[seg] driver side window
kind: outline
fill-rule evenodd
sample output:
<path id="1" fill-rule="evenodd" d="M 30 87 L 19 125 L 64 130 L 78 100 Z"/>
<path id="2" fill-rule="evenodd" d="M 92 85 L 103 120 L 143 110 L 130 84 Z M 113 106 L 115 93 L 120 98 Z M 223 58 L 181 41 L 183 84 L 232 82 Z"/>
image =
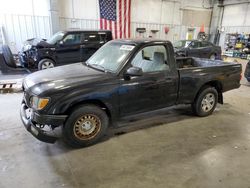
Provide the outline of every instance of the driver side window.
<path id="1" fill-rule="evenodd" d="M 81 34 L 75 33 L 77 34 L 69 34 L 63 39 L 63 43 L 67 45 L 78 44 L 82 43 L 81 42 Z"/>
<path id="2" fill-rule="evenodd" d="M 141 68 L 143 72 L 151 72 L 164 71 L 169 70 L 169 66 L 167 63 L 167 55 L 165 46 L 161 45 L 157 45 L 153 46 L 150 46 L 146 47 L 139 51 L 132 61 L 131 63 L 133 67 L 137 67 Z"/>
<path id="3" fill-rule="evenodd" d="M 190 46 L 192 48 L 200 48 L 201 44 L 200 46 L 200 42 L 194 41 L 193 41 Z"/>

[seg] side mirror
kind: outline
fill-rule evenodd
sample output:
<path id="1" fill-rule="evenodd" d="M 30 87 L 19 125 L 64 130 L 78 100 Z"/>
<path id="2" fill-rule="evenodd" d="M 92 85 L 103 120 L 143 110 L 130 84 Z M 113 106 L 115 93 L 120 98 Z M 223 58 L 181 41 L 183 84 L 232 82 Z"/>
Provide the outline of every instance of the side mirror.
<path id="1" fill-rule="evenodd" d="M 64 41 L 60 40 L 62 41 L 58 41 L 60 42 L 58 43 L 60 46 L 64 44 Z"/>
<path id="2" fill-rule="evenodd" d="M 143 74 L 143 72 L 141 68 L 137 67 L 131 67 L 128 69 L 127 70 L 125 74 L 125 76 L 129 77 L 132 76 L 142 76 Z"/>

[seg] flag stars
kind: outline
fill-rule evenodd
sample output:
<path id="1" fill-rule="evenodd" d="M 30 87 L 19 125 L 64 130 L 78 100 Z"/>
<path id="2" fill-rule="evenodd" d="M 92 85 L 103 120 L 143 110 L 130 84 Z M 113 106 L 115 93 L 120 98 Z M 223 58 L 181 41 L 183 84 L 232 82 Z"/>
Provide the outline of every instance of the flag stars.
<path id="1" fill-rule="evenodd" d="M 100 6 L 101 4 L 100 9 L 101 17 L 104 19 L 115 21 L 116 21 L 116 0 L 100 0 Z"/>

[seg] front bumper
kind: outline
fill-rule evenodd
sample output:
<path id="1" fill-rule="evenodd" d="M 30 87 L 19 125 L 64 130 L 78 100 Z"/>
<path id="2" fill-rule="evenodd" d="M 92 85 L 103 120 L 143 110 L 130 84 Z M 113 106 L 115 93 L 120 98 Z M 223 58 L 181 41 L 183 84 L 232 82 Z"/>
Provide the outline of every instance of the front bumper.
<path id="1" fill-rule="evenodd" d="M 247 63 L 244 75 L 245 77 L 248 81 L 249 83 L 250 81 L 250 63 Z"/>
<path id="2" fill-rule="evenodd" d="M 18 55 L 19 62 L 20 62 L 22 67 L 29 68 L 33 68 L 37 67 L 37 57 L 34 53 L 30 52 L 19 52 Z"/>
<path id="3" fill-rule="evenodd" d="M 58 126 L 62 125 L 67 117 L 68 116 L 60 115 L 41 115 L 37 113 L 33 112 L 31 113 L 30 117 L 27 117 L 26 111 L 28 108 L 24 101 L 23 103 L 22 101 L 20 112 L 21 119 L 26 129 L 35 137 L 39 140 L 44 142 L 51 143 L 55 143 L 58 138 L 58 137 L 55 136 L 52 131 L 46 131 L 36 126 L 36 124 L 47 125 Z"/>
<path id="4" fill-rule="evenodd" d="M 22 67 L 26 67 L 27 69 L 28 65 L 28 60 L 26 54 L 22 52 L 19 52 L 18 54 L 19 62 L 20 62 Z"/>

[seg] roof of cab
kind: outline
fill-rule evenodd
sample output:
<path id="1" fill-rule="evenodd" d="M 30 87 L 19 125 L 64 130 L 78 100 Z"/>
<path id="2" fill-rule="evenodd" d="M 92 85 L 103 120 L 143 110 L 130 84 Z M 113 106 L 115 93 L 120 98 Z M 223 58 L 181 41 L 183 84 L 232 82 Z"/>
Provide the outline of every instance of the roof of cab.
<path id="1" fill-rule="evenodd" d="M 166 40 L 157 39 L 147 38 L 137 38 L 133 39 L 117 39 L 112 41 L 114 41 L 128 44 L 132 44 L 136 45 L 143 44 L 157 44 L 170 43 L 170 41 Z"/>
<path id="2" fill-rule="evenodd" d="M 72 29 L 65 30 L 62 32 L 112 32 L 109 30 L 100 30 L 96 29 L 92 30 L 86 30 L 76 29 L 72 28 Z"/>

